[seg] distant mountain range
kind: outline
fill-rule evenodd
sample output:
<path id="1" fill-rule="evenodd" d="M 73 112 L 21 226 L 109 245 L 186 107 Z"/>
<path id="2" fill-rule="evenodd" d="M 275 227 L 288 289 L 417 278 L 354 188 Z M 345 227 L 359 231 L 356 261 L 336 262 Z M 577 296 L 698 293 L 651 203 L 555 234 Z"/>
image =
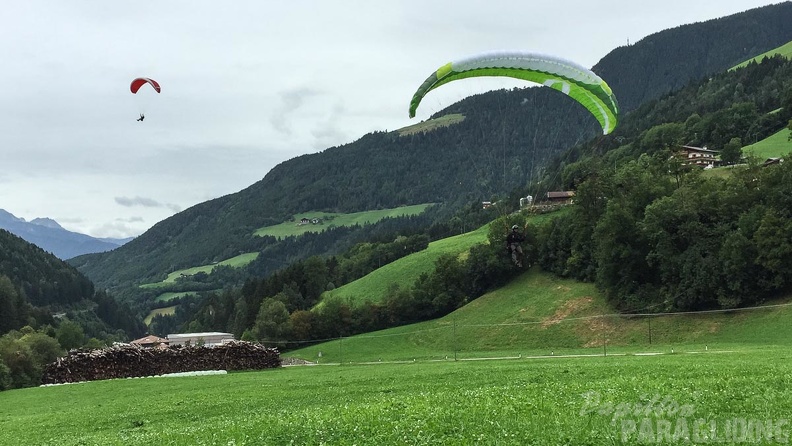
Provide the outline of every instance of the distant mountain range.
<path id="1" fill-rule="evenodd" d="M 17 236 L 37 246 L 63 260 L 68 259 L 84 254 L 110 251 L 132 240 L 132 238 L 119 239 L 111 238 L 95 238 L 87 235 L 66 230 L 54 220 L 49 218 L 36 218 L 30 221 L 18 217 L 0 208 L 0 229 L 4 229 Z"/>

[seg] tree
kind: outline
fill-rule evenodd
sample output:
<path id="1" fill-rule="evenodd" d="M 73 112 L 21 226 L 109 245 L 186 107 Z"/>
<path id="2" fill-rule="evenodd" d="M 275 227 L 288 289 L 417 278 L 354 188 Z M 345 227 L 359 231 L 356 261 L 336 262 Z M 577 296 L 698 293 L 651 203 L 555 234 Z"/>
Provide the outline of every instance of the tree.
<path id="1" fill-rule="evenodd" d="M 292 330 L 292 334 L 296 340 L 310 340 L 314 329 L 316 317 L 315 313 L 305 310 L 297 310 L 290 315 L 289 320 Z"/>
<path id="2" fill-rule="evenodd" d="M 0 313 L 3 317 L 0 317 L 0 333 L 4 333 L 10 330 L 19 328 L 22 324 L 21 316 L 20 299 L 16 289 L 10 279 L 6 276 L 0 274 Z"/>
<path id="3" fill-rule="evenodd" d="M 36 362 L 41 365 L 45 365 L 54 361 L 64 353 L 59 342 L 55 339 L 41 332 L 35 332 L 26 334 L 19 340 L 29 346 L 32 353 L 34 354 Z"/>
<path id="4" fill-rule="evenodd" d="M 253 329 L 253 335 L 260 341 L 268 345 L 285 346 L 281 341 L 285 340 L 288 336 L 290 331 L 289 322 L 289 314 L 284 303 L 272 298 L 267 298 L 262 301 Z"/>
<path id="5" fill-rule="evenodd" d="M 13 383 L 12 377 L 11 375 L 11 371 L 5 363 L 0 359 L 0 391 L 10 389 Z"/>
<path id="6" fill-rule="evenodd" d="M 4 363 L 9 370 L 11 381 L 10 388 L 19 388 L 33 386 L 40 384 L 40 380 L 42 369 L 42 365 L 36 361 L 36 356 L 28 345 L 20 340 L 21 333 L 12 331 L 1 337 L 0 338 L 0 363 Z"/>
<path id="7" fill-rule="evenodd" d="M 672 150 L 684 143 L 685 125 L 678 123 L 664 123 L 651 128 L 644 133 L 640 140 L 640 146 L 643 151 L 647 153 L 653 153 L 662 150 Z"/>
<path id="8" fill-rule="evenodd" d="M 724 146 L 720 154 L 721 160 L 725 163 L 731 165 L 738 163 L 740 161 L 742 154 L 742 143 L 740 138 L 734 137 L 726 144 Z"/>
<path id="9" fill-rule="evenodd" d="M 64 349 L 68 350 L 80 347 L 85 343 L 85 337 L 82 326 L 77 323 L 67 319 L 61 322 L 56 331 L 57 340 Z"/>

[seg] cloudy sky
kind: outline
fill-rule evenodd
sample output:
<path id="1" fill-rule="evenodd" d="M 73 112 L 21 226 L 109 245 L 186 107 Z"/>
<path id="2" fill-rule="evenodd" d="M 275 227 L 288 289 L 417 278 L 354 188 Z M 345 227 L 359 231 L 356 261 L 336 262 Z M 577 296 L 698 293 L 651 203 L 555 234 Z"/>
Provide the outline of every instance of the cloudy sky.
<path id="1" fill-rule="evenodd" d="M 443 63 L 483 51 L 517 49 L 557 55 L 590 67 L 616 47 L 674 26 L 720 17 L 776 2 L 759 0 L 568 1 L 556 4 L 513 0 L 470 1 L 401 0 L 388 2 L 367 0 L 215 1 L 194 0 L 144 1 L 24 0 L 4 3 L 0 31 L 0 208 L 28 220 L 38 217 L 52 217 L 67 229 L 100 237 L 136 236 L 172 214 L 201 202 L 238 191 L 261 179 L 273 166 L 291 158 L 355 140 L 374 130 L 392 130 L 412 124 L 471 92 L 469 85 L 456 90 L 451 84 L 427 96 L 414 121 L 407 118 L 409 100 L 421 81 Z M 161 95 L 143 87 L 137 96 L 128 91 L 132 78 L 153 77 L 162 85 Z M 141 111 L 147 115 L 144 122 L 135 121 Z"/>

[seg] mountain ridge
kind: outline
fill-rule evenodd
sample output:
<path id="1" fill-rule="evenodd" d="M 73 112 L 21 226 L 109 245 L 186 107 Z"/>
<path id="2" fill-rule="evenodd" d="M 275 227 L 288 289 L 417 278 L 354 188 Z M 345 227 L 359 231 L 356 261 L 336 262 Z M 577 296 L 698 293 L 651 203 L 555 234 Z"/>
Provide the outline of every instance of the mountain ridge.
<path id="1" fill-rule="evenodd" d="M 62 260 L 66 260 L 80 255 L 107 251 L 115 249 L 132 239 L 96 238 L 88 235 L 66 230 L 55 220 L 45 217 L 34 218 L 29 222 L 23 218 L 17 217 L 4 209 L 0 209 L 0 229 L 4 229 L 38 246 L 44 250 L 53 254 Z"/>

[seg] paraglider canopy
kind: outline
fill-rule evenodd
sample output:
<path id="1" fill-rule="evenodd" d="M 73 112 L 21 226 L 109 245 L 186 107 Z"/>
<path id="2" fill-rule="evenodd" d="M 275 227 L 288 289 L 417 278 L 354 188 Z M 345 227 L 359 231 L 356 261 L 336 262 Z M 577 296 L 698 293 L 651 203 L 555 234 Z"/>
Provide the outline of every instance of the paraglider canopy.
<path id="1" fill-rule="evenodd" d="M 482 76 L 505 76 L 534 82 L 561 92 L 573 98 L 587 109 L 599 122 L 605 135 L 609 133 L 617 126 L 619 113 L 616 99 L 606 82 L 590 70 L 573 62 L 556 57 L 534 53 L 511 51 L 500 51 L 481 54 L 445 64 L 429 76 L 417 90 L 410 103 L 409 114 L 410 118 L 414 117 L 419 104 L 425 95 L 434 89 L 453 81 L 461 79 Z"/>
<path id="2" fill-rule="evenodd" d="M 136 94 L 143 85 L 148 84 L 152 86 L 157 93 L 160 93 L 161 91 L 160 85 L 154 80 L 149 78 L 135 78 L 130 85 L 130 89 L 133 94 Z"/>

